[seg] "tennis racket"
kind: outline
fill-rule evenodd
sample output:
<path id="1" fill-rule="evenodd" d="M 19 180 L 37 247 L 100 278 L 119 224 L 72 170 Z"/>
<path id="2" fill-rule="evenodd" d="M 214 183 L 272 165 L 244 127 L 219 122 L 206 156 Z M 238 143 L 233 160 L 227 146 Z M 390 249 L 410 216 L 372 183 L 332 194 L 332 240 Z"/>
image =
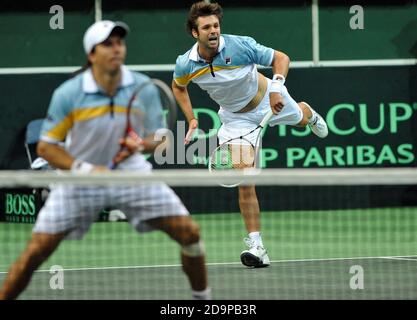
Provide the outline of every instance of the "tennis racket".
<path id="1" fill-rule="evenodd" d="M 246 133 L 237 137 L 228 140 L 218 146 L 210 155 L 208 168 L 210 172 L 230 170 L 241 170 L 249 168 L 256 168 L 258 165 L 259 152 L 260 148 L 259 145 L 262 134 L 262 130 L 268 123 L 273 114 L 271 109 L 264 117 L 261 122 L 257 127 Z M 243 182 L 240 180 L 235 182 L 225 183 L 220 182 L 219 184 L 224 187 L 236 187 Z M 256 134 L 255 145 L 248 139 L 251 134 Z"/>
<path id="2" fill-rule="evenodd" d="M 159 106 L 162 108 L 162 112 L 166 129 L 173 130 L 176 124 L 177 116 L 177 105 L 170 87 L 164 82 L 158 79 L 151 79 L 137 86 L 130 97 L 126 111 L 126 126 L 123 138 L 131 137 L 135 140 L 144 138 L 144 110 L 158 108 Z M 109 167 L 111 169 L 116 169 L 118 165 L 121 161 L 116 160 L 118 154 L 125 150 L 125 146 L 121 146 L 118 152 L 114 157 Z M 135 127 L 140 129 L 137 131 L 133 128 Z"/>

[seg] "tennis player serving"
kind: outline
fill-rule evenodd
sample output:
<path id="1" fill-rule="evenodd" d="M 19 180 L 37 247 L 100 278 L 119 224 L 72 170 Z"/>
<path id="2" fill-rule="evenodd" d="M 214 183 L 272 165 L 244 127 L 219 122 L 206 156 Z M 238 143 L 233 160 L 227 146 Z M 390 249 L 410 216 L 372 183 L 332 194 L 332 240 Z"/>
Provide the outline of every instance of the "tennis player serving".
<path id="1" fill-rule="evenodd" d="M 314 134 L 323 139 L 328 135 L 327 125 L 321 116 L 305 102 L 296 102 L 290 95 L 284 83 L 289 69 L 290 58 L 284 53 L 259 44 L 252 37 L 221 34 L 222 10 L 220 4 L 201 1 L 191 5 L 187 22 L 187 30 L 196 41 L 195 45 L 188 51 L 177 58 L 172 85 L 174 94 L 189 124 L 189 129 L 185 138 L 185 144 L 190 143 L 194 131 L 198 126 L 198 121 L 194 116 L 192 105 L 186 86 L 192 81 L 201 87 L 220 107 L 218 113 L 222 124 L 218 132 L 218 139 L 220 145 L 253 130 L 267 118 L 270 126 L 281 124 L 303 127 L 309 126 Z M 248 267 L 265 267 L 270 265 L 269 257 L 261 239 L 260 210 L 254 186 L 239 186 L 239 203 L 242 216 L 249 234 L 245 241 L 249 248 L 241 253 L 241 262 Z M 249 160 L 253 155 L 252 148 L 247 144 L 243 143 L 239 145 L 232 145 L 230 149 L 235 149 L 232 153 Z M 272 67 L 273 76 L 270 80 L 257 71 L 257 64 Z M 251 144 L 256 146 L 258 134 L 244 136 Z M 269 119 L 268 114 L 272 109 L 273 114 Z M 244 161 L 250 166 L 254 161 Z"/>
<path id="2" fill-rule="evenodd" d="M 73 78 L 66 81 L 54 91 L 37 149 L 38 153 L 54 167 L 80 173 L 108 171 L 110 166 L 119 170 L 135 170 L 147 172 L 152 171 L 152 166 L 139 151 L 152 152 L 160 142 L 153 139 L 155 131 L 164 127 L 163 108 L 159 104 L 160 100 L 152 86 L 147 86 L 141 92 L 136 103 L 132 104 L 132 94 L 136 94 L 140 85 L 150 80 L 146 75 L 129 71 L 123 64 L 126 54 L 125 37 L 129 30 L 127 25 L 121 22 L 101 21 L 90 26 L 84 36 L 84 47 L 88 60 L 87 68 Z M 160 229 L 181 245 L 181 263 L 191 285 L 192 297 L 196 299 L 210 299 L 211 293 L 207 281 L 204 247 L 200 237 L 199 226 L 190 218 L 189 213 L 175 193 L 166 184 L 153 184 L 151 185 L 135 185 L 127 187 L 81 187 L 57 186 L 52 189 L 46 203 L 39 213 L 32 235 L 27 247 L 10 269 L 0 291 L 0 299 L 14 299 L 25 289 L 33 273 L 55 250 L 63 239 L 80 239 L 98 217 L 104 206 L 122 210 L 133 227 L 140 232 Z M 126 120 L 127 109 L 131 109 L 132 117 Z M 66 141 L 65 148 L 59 146 L 61 141 Z M 140 115 L 136 120 L 134 114 Z"/>

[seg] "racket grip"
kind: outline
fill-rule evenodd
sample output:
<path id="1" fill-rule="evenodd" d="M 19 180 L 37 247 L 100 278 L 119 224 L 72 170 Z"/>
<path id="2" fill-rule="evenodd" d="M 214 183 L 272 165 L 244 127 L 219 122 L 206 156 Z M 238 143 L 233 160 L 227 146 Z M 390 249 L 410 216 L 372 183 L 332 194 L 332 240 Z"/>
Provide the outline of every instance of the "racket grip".
<path id="1" fill-rule="evenodd" d="M 260 124 L 260 127 L 264 128 L 267 123 L 268 123 L 270 119 L 273 115 L 272 109 L 271 111 L 270 109 L 266 115 L 265 115 Z"/>

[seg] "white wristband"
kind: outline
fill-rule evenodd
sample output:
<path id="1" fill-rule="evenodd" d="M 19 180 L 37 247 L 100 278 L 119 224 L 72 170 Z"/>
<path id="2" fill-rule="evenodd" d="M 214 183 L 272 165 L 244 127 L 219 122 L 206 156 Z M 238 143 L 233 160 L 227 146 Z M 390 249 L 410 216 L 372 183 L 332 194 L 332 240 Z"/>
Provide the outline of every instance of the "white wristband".
<path id="1" fill-rule="evenodd" d="M 71 172 L 76 173 L 89 173 L 93 171 L 94 165 L 91 164 L 78 159 L 75 159 L 71 166 Z"/>
<path id="2" fill-rule="evenodd" d="M 281 74 L 274 74 L 272 80 L 276 80 L 278 79 L 283 80 L 284 83 L 285 81 L 285 76 Z"/>
<path id="3" fill-rule="evenodd" d="M 271 85 L 270 90 L 270 92 L 276 92 L 281 94 L 282 92 L 282 88 L 285 82 L 285 78 L 283 75 L 279 74 L 274 74 Z"/>

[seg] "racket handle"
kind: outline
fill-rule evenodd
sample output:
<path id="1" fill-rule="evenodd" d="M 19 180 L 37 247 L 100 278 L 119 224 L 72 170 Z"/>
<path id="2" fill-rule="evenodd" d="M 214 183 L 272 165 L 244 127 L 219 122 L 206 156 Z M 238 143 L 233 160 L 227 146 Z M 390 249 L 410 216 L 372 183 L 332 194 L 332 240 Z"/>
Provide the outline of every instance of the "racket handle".
<path id="1" fill-rule="evenodd" d="M 268 123 L 270 119 L 273 115 L 273 114 L 272 110 L 268 110 L 270 111 L 265 115 L 260 124 L 260 127 L 264 128 L 267 123 Z"/>

